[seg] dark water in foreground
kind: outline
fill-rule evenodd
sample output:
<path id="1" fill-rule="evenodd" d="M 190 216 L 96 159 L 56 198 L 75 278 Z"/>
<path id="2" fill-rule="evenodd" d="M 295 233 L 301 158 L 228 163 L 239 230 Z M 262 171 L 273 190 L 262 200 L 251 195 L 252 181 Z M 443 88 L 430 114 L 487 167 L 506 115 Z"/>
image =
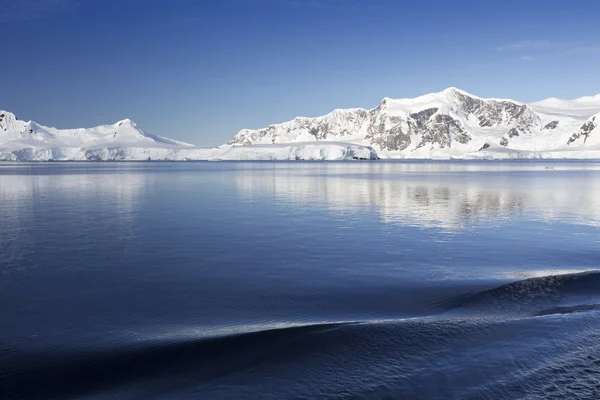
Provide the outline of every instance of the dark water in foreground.
<path id="1" fill-rule="evenodd" d="M 104 163 L 0 164 L 0 398 L 245 399 L 548 398 L 600 398 L 600 271 L 600 189 L 600 162 L 486 162 L 208 163 Z"/>

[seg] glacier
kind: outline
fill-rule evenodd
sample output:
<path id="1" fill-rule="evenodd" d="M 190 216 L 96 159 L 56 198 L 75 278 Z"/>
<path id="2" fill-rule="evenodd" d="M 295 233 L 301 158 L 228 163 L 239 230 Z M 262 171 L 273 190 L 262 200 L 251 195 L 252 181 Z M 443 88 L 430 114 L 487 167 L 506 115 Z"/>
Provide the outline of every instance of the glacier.
<path id="1" fill-rule="evenodd" d="M 552 98 L 532 103 L 522 103 L 515 100 L 478 97 L 456 88 L 452 87 L 439 92 L 408 99 L 385 98 L 373 109 L 337 109 L 326 115 L 312 118 L 302 117 L 256 130 L 244 129 L 235 134 L 228 143 L 212 148 L 205 148 L 160 136 L 147 134 L 128 118 L 113 124 L 85 129 L 58 129 L 20 120 L 12 113 L 0 110 L 0 161 L 99 161 L 140 160 L 337 160 L 390 158 L 395 159 L 468 159 L 555 158 L 600 158 L 600 95 L 568 100 Z"/>
<path id="2" fill-rule="evenodd" d="M 43 126 L 31 121 L 27 122 L 19 120 L 13 113 L 0 110 L 0 161 L 111 161 L 172 160 L 178 161 L 197 160 L 325 160 L 378 159 L 377 153 L 368 146 L 340 142 L 314 143 L 292 143 L 288 144 L 243 146 L 225 145 L 213 148 L 204 148 L 159 136 L 146 134 L 133 121 L 126 119 L 113 124 L 86 129 L 68 129 L 62 130 Z"/>

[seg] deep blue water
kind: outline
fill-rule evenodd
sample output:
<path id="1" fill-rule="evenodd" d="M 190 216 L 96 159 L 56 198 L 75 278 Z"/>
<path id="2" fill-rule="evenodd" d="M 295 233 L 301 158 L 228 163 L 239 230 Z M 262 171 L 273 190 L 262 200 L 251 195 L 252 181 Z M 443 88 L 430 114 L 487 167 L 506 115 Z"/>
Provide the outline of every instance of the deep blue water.
<path id="1" fill-rule="evenodd" d="M 565 162 L 381 162 L 35 163 L 0 163 L 0 398 L 247 399 L 548 398 L 600 398 L 600 271 L 600 196 L 600 162 L 583 161 Z"/>

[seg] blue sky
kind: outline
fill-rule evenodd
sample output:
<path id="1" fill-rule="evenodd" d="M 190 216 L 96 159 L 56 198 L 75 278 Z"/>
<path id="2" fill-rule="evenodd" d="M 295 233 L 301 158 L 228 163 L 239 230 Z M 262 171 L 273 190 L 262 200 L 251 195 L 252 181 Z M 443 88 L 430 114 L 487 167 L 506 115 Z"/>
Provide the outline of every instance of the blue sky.
<path id="1" fill-rule="evenodd" d="M 383 97 L 412 97 L 454 86 L 483 97 L 507 97 L 529 102 L 553 96 L 571 98 L 600 93 L 600 30 L 598 24 L 599 0 L 544 1 L 505 1 L 289 0 L 0 0 L 0 75 L 2 79 L 0 107 L 14 112 L 21 118 L 60 128 L 93 126 L 131 117 L 145 131 L 208 146 L 224 143 L 240 128 L 258 128 L 297 117 L 322 115 L 336 108 L 376 106 Z"/>

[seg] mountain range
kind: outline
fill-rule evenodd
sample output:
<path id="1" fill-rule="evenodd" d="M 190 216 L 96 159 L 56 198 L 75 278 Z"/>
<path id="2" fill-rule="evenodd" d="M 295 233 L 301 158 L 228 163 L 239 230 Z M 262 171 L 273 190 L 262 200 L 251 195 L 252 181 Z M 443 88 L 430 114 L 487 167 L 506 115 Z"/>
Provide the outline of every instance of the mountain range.
<path id="1" fill-rule="evenodd" d="M 486 99 L 475 96 L 456 88 L 449 88 L 444 91 L 410 99 L 398 99 L 384 98 L 378 106 L 369 110 L 360 108 L 335 110 L 327 115 L 314 118 L 298 117 L 293 120 L 256 130 L 245 129 L 238 132 L 228 144 L 242 145 L 315 141 L 341 141 L 372 146 L 381 157 L 402 158 L 485 158 L 547 157 L 562 158 L 600 157 L 600 95 L 572 100 L 562 100 L 554 98 L 528 104 L 506 99 Z"/>
<path id="2" fill-rule="evenodd" d="M 31 121 L 26 122 L 18 119 L 13 113 L 0 110 L 0 161 L 84 161 L 153 160 L 321 160 L 374 159 L 379 157 L 371 147 L 347 143 L 328 142 L 324 143 L 298 143 L 245 146 L 225 145 L 213 148 L 204 148 L 160 136 L 150 135 L 141 130 L 135 123 L 128 119 L 107 125 L 84 129 L 58 129 L 43 126 Z"/>
<path id="3" fill-rule="evenodd" d="M 449 88 L 441 92 L 410 99 L 397 99 L 385 98 L 373 109 L 339 109 L 320 117 L 298 117 L 290 121 L 256 130 L 242 129 L 226 144 L 213 148 L 204 148 L 159 136 L 147 134 L 128 118 L 113 124 L 85 129 L 58 129 L 20 120 L 12 113 L 0 110 L 0 160 L 44 161 L 49 160 L 244 160 L 258 159 L 279 160 L 323 160 L 388 158 L 463 159 L 518 158 L 600 158 L 600 95 L 570 100 L 553 98 L 533 103 L 523 103 L 513 100 L 480 98 L 456 88 Z"/>

